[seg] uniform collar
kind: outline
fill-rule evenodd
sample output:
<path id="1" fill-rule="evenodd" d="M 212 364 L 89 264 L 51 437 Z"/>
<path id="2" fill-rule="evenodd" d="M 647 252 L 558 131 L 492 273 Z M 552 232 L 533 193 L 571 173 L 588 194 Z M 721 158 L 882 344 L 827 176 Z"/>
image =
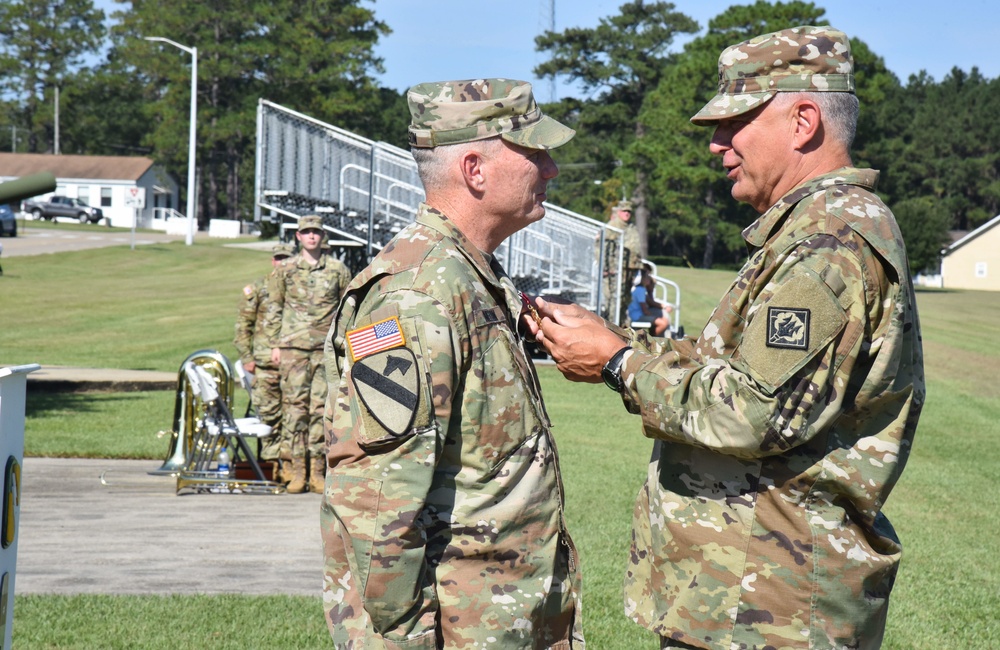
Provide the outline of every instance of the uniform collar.
<path id="1" fill-rule="evenodd" d="M 761 248 L 781 223 L 788 212 L 801 200 L 813 194 L 837 185 L 856 185 L 874 193 L 879 177 L 879 171 L 871 169 L 859 169 L 851 167 L 844 167 L 807 180 L 790 191 L 743 231 L 743 236 L 750 247 Z"/>
<path id="2" fill-rule="evenodd" d="M 317 263 L 314 265 L 310 264 L 302 253 L 297 254 L 295 263 L 297 267 L 305 269 L 320 269 L 325 267 L 328 256 L 324 249 L 321 249 L 321 252 L 317 259 Z"/>
<path id="3" fill-rule="evenodd" d="M 499 287 L 500 283 L 491 265 L 493 256 L 485 253 L 473 244 L 444 213 L 424 203 L 420 203 L 416 220 L 420 224 L 437 232 L 443 236 L 454 241 L 461 253 L 468 259 L 484 278 Z"/>

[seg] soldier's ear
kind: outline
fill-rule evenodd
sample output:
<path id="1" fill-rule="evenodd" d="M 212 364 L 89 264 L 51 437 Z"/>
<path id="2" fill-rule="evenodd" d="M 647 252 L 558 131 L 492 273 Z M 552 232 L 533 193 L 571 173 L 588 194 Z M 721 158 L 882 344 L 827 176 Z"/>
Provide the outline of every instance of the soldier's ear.
<path id="1" fill-rule="evenodd" d="M 459 167 L 464 180 L 468 188 L 475 193 L 482 193 L 485 187 L 485 173 L 484 166 L 487 160 L 478 152 L 473 150 L 465 152 L 459 159 Z"/>
<path id="2" fill-rule="evenodd" d="M 819 132 L 821 124 L 821 110 L 815 102 L 809 99 L 801 99 L 794 104 L 791 115 L 794 122 L 794 131 L 793 140 L 795 148 L 799 150 L 806 149 L 811 143 L 816 144 L 814 140 Z"/>

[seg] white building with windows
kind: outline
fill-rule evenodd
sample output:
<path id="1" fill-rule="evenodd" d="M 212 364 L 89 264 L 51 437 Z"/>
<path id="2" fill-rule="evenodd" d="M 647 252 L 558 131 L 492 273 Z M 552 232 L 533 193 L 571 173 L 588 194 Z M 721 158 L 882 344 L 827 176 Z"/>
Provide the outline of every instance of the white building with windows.
<path id="1" fill-rule="evenodd" d="M 100 207 L 112 226 L 132 227 L 135 220 L 136 227 L 166 229 L 166 220 L 184 216 L 176 210 L 180 206 L 178 185 L 163 168 L 147 157 L 92 156 L 15 153 L 0 153 L 0 182 L 42 172 L 50 172 L 55 176 L 57 185 L 55 192 L 35 198 L 44 199 L 53 194 L 77 198 L 93 207 Z M 126 194 L 137 189 L 145 189 L 145 209 L 139 210 L 127 205 Z"/>

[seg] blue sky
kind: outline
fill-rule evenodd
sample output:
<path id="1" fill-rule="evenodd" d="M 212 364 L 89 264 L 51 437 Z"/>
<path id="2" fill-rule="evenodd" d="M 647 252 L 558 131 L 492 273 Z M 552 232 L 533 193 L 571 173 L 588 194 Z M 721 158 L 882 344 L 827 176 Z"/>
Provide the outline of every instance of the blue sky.
<path id="1" fill-rule="evenodd" d="M 393 34 L 382 39 L 375 52 L 384 59 L 386 73 L 380 77 L 382 84 L 400 90 L 424 81 L 502 76 L 533 81 L 540 101 L 550 101 L 550 82 L 535 80 L 531 70 L 543 60 L 534 49 L 534 37 L 548 28 L 550 0 L 508 0 L 502 4 L 473 0 L 376 0 L 373 4 L 377 17 L 393 28 Z M 939 81 L 955 66 L 968 71 L 975 65 L 988 78 L 1000 77 L 1000 56 L 996 54 L 1000 38 L 1000 3 L 995 0 L 952 0 L 948 2 L 925 0 L 813 0 L 815 5 L 825 8 L 828 22 L 851 36 L 862 39 L 904 83 L 910 75 L 924 69 Z M 625 0 L 555 0 L 555 29 L 596 26 L 601 18 L 616 14 Z M 750 4 L 753 0 L 675 0 L 676 9 L 694 18 L 705 29 L 709 20 L 734 4 Z M 561 82 L 555 89 L 560 98 L 580 93 Z M 677 51 L 684 45 L 682 40 L 673 45 Z"/>

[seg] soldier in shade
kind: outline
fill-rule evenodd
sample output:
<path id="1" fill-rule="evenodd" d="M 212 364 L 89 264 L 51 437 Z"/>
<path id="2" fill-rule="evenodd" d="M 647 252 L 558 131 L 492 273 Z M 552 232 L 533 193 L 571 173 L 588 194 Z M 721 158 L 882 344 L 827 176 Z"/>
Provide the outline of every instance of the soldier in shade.
<path id="1" fill-rule="evenodd" d="M 611 310 L 619 304 L 618 323 L 624 323 L 631 293 L 637 273 L 642 269 L 642 259 L 640 238 L 638 229 L 631 221 L 633 209 L 632 202 L 624 199 L 612 206 L 608 226 L 617 230 L 610 230 L 606 233 L 604 247 L 606 258 L 603 267 L 603 298 L 605 306 L 602 315 L 611 318 Z M 616 272 L 618 261 L 618 248 L 617 243 L 621 236 L 622 258 L 622 266 L 620 274 Z"/>
<path id="2" fill-rule="evenodd" d="M 627 410 L 641 415 L 644 434 L 656 440 L 646 482 L 637 499 L 625 589 L 626 615 L 661 636 L 661 648 L 831 648 L 876 649 L 882 642 L 890 593 L 903 549 L 882 509 L 907 460 L 925 395 L 920 329 L 903 240 L 893 214 L 874 193 L 878 171 L 853 167 L 849 153 L 858 115 L 849 38 L 833 28 L 809 26 L 768 34 L 730 47 L 719 56 L 719 92 L 691 121 L 715 128 L 710 150 L 721 157 L 735 198 L 754 207 L 761 216 L 744 231 L 750 257 L 698 338 L 673 341 L 612 327 L 576 306 L 538 300 L 542 321 L 538 336 L 566 376 L 576 381 L 605 382 L 620 395 Z"/>
<path id="3" fill-rule="evenodd" d="M 235 329 L 234 344 L 244 369 L 253 376 L 252 395 L 253 403 L 262 422 L 272 427 L 272 435 L 263 442 L 259 455 L 259 460 L 278 462 L 280 458 L 281 424 L 282 411 L 281 406 L 280 377 L 277 365 L 272 362 L 270 345 L 264 332 L 264 325 L 268 291 L 269 274 L 245 286 L 239 308 Z M 272 273 L 281 261 L 291 256 L 293 252 L 292 245 L 280 243 L 273 246 L 271 259 Z M 290 456 L 282 463 L 282 474 L 291 472 Z"/>
<path id="4" fill-rule="evenodd" d="M 565 526 L 558 458 L 536 373 L 517 325 L 525 301 L 492 253 L 507 237 L 543 217 L 546 186 L 559 172 L 548 151 L 567 142 L 575 132 L 541 113 L 527 83 L 500 78 L 417 84 L 406 93 L 412 118 L 408 138 L 427 194 L 414 223 L 401 231 L 351 284 L 326 347 L 330 385 L 328 402 L 329 472 L 321 514 L 325 556 L 324 603 L 327 622 L 337 648 L 583 648 L 580 615 L 580 578 L 577 554 Z"/>

